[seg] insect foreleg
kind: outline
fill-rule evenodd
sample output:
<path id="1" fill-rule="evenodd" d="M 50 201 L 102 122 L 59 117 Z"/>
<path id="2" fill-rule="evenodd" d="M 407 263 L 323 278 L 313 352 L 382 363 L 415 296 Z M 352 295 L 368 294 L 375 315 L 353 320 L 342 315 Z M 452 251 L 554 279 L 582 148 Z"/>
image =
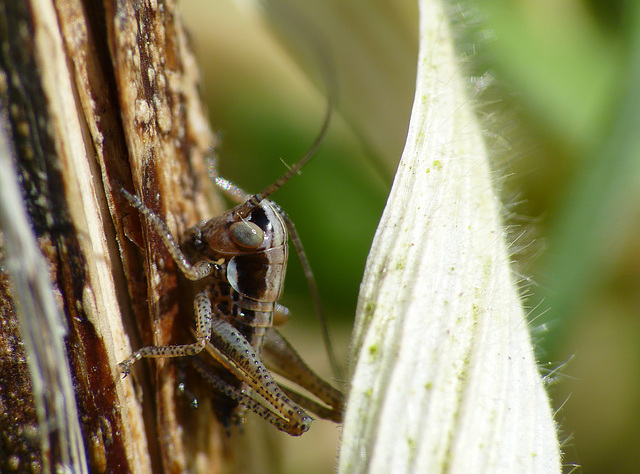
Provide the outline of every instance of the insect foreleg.
<path id="1" fill-rule="evenodd" d="M 178 245 L 164 222 L 154 213 L 148 208 L 144 204 L 137 196 L 131 194 L 122 187 L 121 191 L 130 204 L 146 217 L 153 226 L 155 231 L 162 240 L 167 249 L 183 274 L 189 279 L 195 281 L 200 280 L 212 274 L 216 273 L 219 269 L 216 265 L 206 261 L 200 261 L 193 265 L 188 260 Z"/>
<path id="2" fill-rule="evenodd" d="M 160 346 L 145 346 L 135 352 L 128 358 L 119 365 L 124 378 L 129 374 L 131 365 L 142 358 L 159 358 L 178 357 L 195 355 L 199 353 L 203 350 L 210 338 L 212 329 L 212 307 L 209 295 L 205 292 L 201 292 L 196 295 L 194 302 L 196 317 L 196 342 L 192 344 Z"/>

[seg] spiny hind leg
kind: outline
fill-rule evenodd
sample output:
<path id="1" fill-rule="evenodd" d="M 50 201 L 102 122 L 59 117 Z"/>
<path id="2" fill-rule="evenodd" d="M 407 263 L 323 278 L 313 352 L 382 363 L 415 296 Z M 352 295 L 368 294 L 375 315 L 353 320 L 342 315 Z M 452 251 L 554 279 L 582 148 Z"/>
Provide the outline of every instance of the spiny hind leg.
<path id="1" fill-rule="evenodd" d="M 305 389 L 323 402 L 326 406 L 320 404 L 306 396 L 285 388 L 281 387 L 296 403 L 322 418 L 338 423 L 342 422 L 342 413 L 344 406 L 344 395 L 314 372 L 304 361 L 297 352 L 280 333 L 273 328 L 268 328 L 264 336 L 261 355 L 264 362 L 268 369 Z"/>
<path id="2" fill-rule="evenodd" d="M 207 292 L 204 291 L 197 294 L 194 301 L 196 320 L 196 342 L 191 344 L 159 346 L 146 346 L 136 351 L 124 361 L 119 364 L 120 369 L 125 378 L 130 372 L 131 365 L 142 358 L 162 358 L 179 357 L 195 355 L 202 351 L 211 337 L 213 313 L 210 299 Z"/>
<path id="3" fill-rule="evenodd" d="M 231 392 L 227 392 L 218 381 L 212 381 L 212 377 L 219 380 L 214 374 L 209 376 L 199 371 L 209 382 L 228 396 L 236 400 L 245 407 L 253 411 L 274 425 L 279 429 L 292 435 L 297 436 L 307 431 L 313 419 L 283 392 L 263 363 L 253 347 L 237 329 L 224 320 L 216 319 L 212 321 L 212 330 L 211 341 L 207 348 L 214 358 L 243 382 L 248 385 L 257 396 L 261 397 L 264 401 L 259 400 L 236 388 L 231 386 Z"/>

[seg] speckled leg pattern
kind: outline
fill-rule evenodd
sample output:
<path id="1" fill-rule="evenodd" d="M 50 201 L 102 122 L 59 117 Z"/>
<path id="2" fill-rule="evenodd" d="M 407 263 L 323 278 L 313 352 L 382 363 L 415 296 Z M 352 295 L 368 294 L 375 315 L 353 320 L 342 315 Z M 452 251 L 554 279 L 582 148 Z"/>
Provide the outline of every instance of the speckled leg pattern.
<path id="1" fill-rule="evenodd" d="M 212 307 L 211 302 L 207 293 L 204 291 L 197 294 L 195 298 L 194 303 L 196 318 L 196 342 L 192 344 L 160 346 L 146 346 L 136 351 L 128 358 L 119 365 L 124 378 L 128 375 L 132 364 L 144 357 L 151 358 L 159 358 L 178 357 L 195 355 L 201 352 L 211 337 L 212 325 Z"/>
<path id="2" fill-rule="evenodd" d="M 225 321 L 216 319 L 212 321 L 211 344 L 233 365 L 234 369 L 242 374 L 242 380 L 250 386 L 253 391 L 269 403 L 276 410 L 274 411 L 265 405 L 239 389 L 226 383 L 209 370 L 203 362 L 198 359 L 193 360 L 196 369 L 211 385 L 237 401 L 271 423 L 279 429 L 293 435 L 301 435 L 309 429 L 312 419 L 309 415 L 288 397 L 275 381 L 249 342 L 230 324 Z"/>

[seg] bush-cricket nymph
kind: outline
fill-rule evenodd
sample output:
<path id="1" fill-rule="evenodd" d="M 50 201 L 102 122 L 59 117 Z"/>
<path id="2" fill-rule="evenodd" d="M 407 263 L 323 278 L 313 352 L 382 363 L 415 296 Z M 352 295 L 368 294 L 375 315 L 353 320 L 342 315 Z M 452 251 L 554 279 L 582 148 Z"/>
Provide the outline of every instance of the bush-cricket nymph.
<path id="1" fill-rule="evenodd" d="M 292 166 L 284 175 L 258 194 L 249 195 L 223 178 L 216 178 L 216 183 L 223 191 L 241 204 L 219 216 L 201 223 L 186 231 L 179 246 L 163 221 L 146 207 L 139 198 L 124 190 L 122 192 L 131 205 L 144 215 L 161 239 L 190 285 L 194 285 L 195 342 L 176 345 L 142 347 L 119 365 L 125 377 L 129 373 L 131 365 L 141 358 L 186 357 L 195 370 L 220 394 L 229 399 L 241 410 L 250 409 L 281 430 L 295 436 L 303 434 L 309 429 L 312 419 L 305 409 L 322 418 L 341 422 L 344 395 L 313 372 L 274 327 L 274 314 L 278 321 L 288 311 L 277 303 L 282 293 L 288 257 L 288 239 L 290 235 L 307 277 L 316 306 L 319 301 L 310 268 L 292 221 L 278 206 L 267 198 L 291 178 L 312 158 L 328 130 L 332 109 L 330 101 L 321 131 L 305 156 Z M 272 379 L 272 371 L 295 383 L 317 398 L 319 402 L 281 386 Z M 222 375 L 206 362 L 206 357 L 213 357 L 216 366 L 224 371 Z M 328 344 L 334 370 L 337 365 Z M 323 336 L 327 342 L 326 329 L 323 325 Z M 220 420 L 228 425 L 231 419 Z"/>

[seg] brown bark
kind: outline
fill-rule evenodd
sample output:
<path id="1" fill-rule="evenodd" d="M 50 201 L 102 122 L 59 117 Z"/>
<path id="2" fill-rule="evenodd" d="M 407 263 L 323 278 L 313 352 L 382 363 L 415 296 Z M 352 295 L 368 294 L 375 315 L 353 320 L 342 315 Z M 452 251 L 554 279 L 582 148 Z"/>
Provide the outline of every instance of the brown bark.
<path id="1" fill-rule="evenodd" d="M 176 267 L 160 240 L 119 193 L 122 187 L 140 196 L 146 205 L 165 220 L 174 234 L 217 212 L 208 204 L 215 201 L 205 157 L 213 142 L 197 92 L 198 73 L 173 1 L 77 0 L 0 0 L 0 90 L 3 142 L 0 174 L 19 187 L 0 186 L 0 225 L 2 240 L 0 323 L 0 433 L 0 471 L 49 471 L 67 466 L 77 472 L 180 472 L 191 470 L 219 471 L 227 439 L 204 403 L 195 417 L 176 393 L 176 365 L 162 361 L 136 365 L 131 376 L 122 381 L 116 365 L 141 345 L 174 342 L 189 332 L 192 308 L 182 300 Z"/>

